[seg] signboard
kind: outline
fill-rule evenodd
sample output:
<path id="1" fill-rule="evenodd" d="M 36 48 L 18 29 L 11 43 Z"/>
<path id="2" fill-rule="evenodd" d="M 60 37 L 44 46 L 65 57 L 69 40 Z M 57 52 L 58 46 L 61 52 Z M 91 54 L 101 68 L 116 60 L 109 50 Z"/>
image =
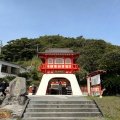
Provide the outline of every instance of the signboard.
<path id="1" fill-rule="evenodd" d="M 54 70 L 54 73 L 58 74 L 62 74 L 65 73 L 65 70 Z"/>
<path id="2" fill-rule="evenodd" d="M 91 78 L 91 85 L 96 85 L 100 84 L 100 74 L 96 75 L 92 77 Z"/>

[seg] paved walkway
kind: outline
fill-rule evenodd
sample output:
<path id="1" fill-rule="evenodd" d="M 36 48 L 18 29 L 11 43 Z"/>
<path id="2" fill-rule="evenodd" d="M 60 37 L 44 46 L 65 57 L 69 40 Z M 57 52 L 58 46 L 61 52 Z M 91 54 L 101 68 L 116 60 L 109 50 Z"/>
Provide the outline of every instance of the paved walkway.
<path id="1" fill-rule="evenodd" d="M 36 95 L 28 95 L 29 99 L 32 99 L 30 100 L 34 99 L 34 101 L 40 100 L 41 101 L 47 101 L 45 100 L 50 101 L 84 101 L 88 100 L 85 96 L 81 96 L 69 95 L 46 95 L 42 96 Z"/>

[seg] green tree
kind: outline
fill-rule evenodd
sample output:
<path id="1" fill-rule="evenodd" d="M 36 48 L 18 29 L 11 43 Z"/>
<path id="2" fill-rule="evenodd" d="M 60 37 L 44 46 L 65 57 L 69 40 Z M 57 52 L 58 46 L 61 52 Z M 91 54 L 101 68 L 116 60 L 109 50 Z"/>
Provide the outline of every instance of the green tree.
<path id="1" fill-rule="evenodd" d="M 106 87 L 109 94 L 115 94 L 119 93 L 120 95 L 120 52 L 117 50 L 113 50 L 115 51 L 111 51 L 103 55 L 103 57 L 101 58 L 99 67 L 102 69 L 105 69 L 103 70 L 107 71 L 106 75 L 107 76 L 103 77 L 103 85 Z"/>
<path id="2" fill-rule="evenodd" d="M 100 61 L 99 68 L 102 69 L 103 69 L 110 73 L 115 73 L 120 74 L 120 52 L 117 50 L 113 50 L 115 51 L 108 52 L 104 54 Z"/>
<path id="3" fill-rule="evenodd" d="M 81 68 L 80 70 L 76 72 L 76 75 L 79 85 L 86 85 L 86 77 L 88 73 L 87 71 Z"/>
<path id="4" fill-rule="evenodd" d="M 111 74 L 106 73 L 105 77 L 103 77 L 103 85 L 106 89 L 106 93 L 109 95 L 113 95 L 120 94 L 120 75 L 116 74 L 117 73 L 113 74 L 115 73 Z"/>

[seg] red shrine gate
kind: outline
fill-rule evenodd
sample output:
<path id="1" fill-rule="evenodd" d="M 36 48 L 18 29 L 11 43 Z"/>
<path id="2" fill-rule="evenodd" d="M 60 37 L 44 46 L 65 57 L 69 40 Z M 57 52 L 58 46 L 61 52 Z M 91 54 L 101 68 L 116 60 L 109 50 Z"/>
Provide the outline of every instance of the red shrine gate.
<path id="1" fill-rule="evenodd" d="M 75 53 L 71 50 L 68 48 L 50 48 L 46 50 L 44 51 L 46 52 L 40 52 L 39 55 L 40 59 L 41 57 L 42 63 L 39 68 L 39 69 L 43 74 L 43 76 L 40 84 L 36 95 L 45 95 L 50 93 L 49 91 L 51 84 L 56 84 L 54 83 L 55 81 L 57 85 L 58 84 L 57 82 L 61 81 L 65 83 L 65 82 L 67 83 L 62 86 L 66 86 L 68 84 L 70 86 L 71 86 L 72 95 L 82 95 L 82 93 L 78 84 L 75 74 L 76 71 L 80 70 L 79 66 L 78 68 L 78 64 L 75 64 L 76 61 L 79 56 L 79 53 Z M 58 94 L 58 93 L 59 92 L 55 93 Z"/>

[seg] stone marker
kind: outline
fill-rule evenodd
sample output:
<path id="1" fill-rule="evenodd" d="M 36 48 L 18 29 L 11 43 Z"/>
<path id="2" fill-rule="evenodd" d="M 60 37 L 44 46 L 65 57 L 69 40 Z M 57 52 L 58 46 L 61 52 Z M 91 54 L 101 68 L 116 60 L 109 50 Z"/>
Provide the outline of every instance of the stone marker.
<path id="1" fill-rule="evenodd" d="M 25 106 L 26 101 L 28 98 L 26 95 L 27 91 L 26 90 L 26 79 L 22 77 L 17 77 L 9 83 L 9 89 L 10 95 L 9 93 L 3 101 L 0 107 L 0 109 L 4 109 L 5 108 L 13 111 L 12 115 L 17 116 L 19 116 L 23 110 L 21 109 L 24 109 L 24 104 Z"/>

